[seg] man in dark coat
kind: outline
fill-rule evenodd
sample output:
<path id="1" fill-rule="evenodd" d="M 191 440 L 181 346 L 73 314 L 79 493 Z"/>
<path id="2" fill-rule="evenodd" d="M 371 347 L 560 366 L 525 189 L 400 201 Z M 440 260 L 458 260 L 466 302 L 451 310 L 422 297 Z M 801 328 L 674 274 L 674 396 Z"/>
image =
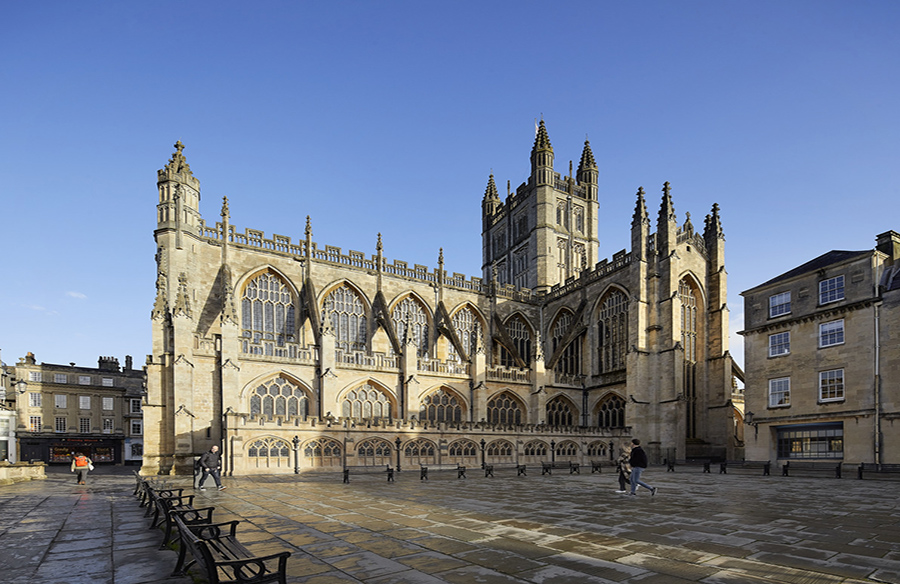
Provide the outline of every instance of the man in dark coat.
<path id="1" fill-rule="evenodd" d="M 220 471 L 221 473 L 221 457 L 218 451 L 219 449 L 217 445 L 213 445 L 210 450 L 203 454 L 200 459 L 200 467 L 202 471 L 202 475 L 199 482 L 198 488 L 205 491 L 204 483 L 207 477 L 211 475 L 219 491 L 227 488 L 221 484 Z"/>
<path id="2" fill-rule="evenodd" d="M 651 491 L 651 495 L 655 495 L 658 489 L 649 485 L 641 480 L 641 475 L 648 465 L 648 458 L 646 454 L 640 446 L 640 440 L 636 438 L 632 440 L 633 447 L 631 451 L 629 463 L 632 468 L 631 477 L 631 490 L 629 494 L 633 496 L 636 495 L 637 486 L 642 486 Z"/>

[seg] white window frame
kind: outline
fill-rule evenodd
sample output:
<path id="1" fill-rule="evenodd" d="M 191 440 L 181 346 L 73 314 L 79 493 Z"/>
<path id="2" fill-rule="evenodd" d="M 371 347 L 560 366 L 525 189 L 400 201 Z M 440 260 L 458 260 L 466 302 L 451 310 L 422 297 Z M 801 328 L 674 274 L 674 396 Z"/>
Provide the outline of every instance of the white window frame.
<path id="1" fill-rule="evenodd" d="M 842 274 L 819 282 L 819 304 L 822 305 L 842 300 L 845 298 L 844 277 Z"/>
<path id="2" fill-rule="evenodd" d="M 91 376 L 87 375 L 79 375 L 78 378 L 78 384 L 81 385 L 91 385 Z"/>
<path id="3" fill-rule="evenodd" d="M 63 373 L 55 373 L 54 376 L 54 383 L 60 384 L 64 384 L 68 383 L 68 378 L 67 374 Z"/>
<path id="4" fill-rule="evenodd" d="M 819 324 L 819 348 L 823 348 L 838 345 L 844 344 L 845 340 L 845 336 L 844 319 L 837 320 Z M 829 327 L 834 330 L 829 330 Z"/>
<path id="5" fill-rule="evenodd" d="M 91 417 L 79 417 L 79 432 L 83 434 L 91 432 Z"/>
<path id="6" fill-rule="evenodd" d="M 143 434 L 143 420 L 139 418 L 130 420 L 130 430 L 132 436 L 139 436 Z"/>
<path id="7" fill-rule="evenodd" d="M 784 331 L 786 332 L 775 333 L 768 336 L 768 357 L 774 357 L 781 356 L 790 354 L 790 331 Z"/>
<path id="8" fill-rule="evenodd" d="M 42 432 L 42 416 L 29 416 L 29 427 L 31 432 Z"/>
<path id="9" fill-rule="evenodd" d="M 140 399 L 130 399 L 130 413 L 135 414 L 142 414 L 142 404 Z"/>
<path id="10" fill-rule="evenodd" d="M 769 317 L 772 318 L 791 313 L 791 291 L 786 291 L 773 295 L 769 297 Z"/>
<path id="11" fill-rule="evenodd" d="M 42 394 L 39 392 L 29 392 L 29 407 L 42 407 Z"/>
<path id="12" fill-rule="evenodd" d="M 114 427 L 114 418 L 104 417 L 102 421 L 102 434 L 112 434 Z"/>
<path id="13" fill-rule="evenodd" d="M 67 408 L 67 394 L 54 394 L 55 402 L 55 407 L 62 409 Z"/>
<path id="14" fill-rule="evenodd" d="M 91 396 L 80 395 L 78 398 L 79 402 L 79 409 L 84 410 L 91 410 Z"/>
<path id="15" fill-rule="evenodd" d="M 114 387 L 114 378 L 108 377 L 103 377 L 101 380 L 101 385 L 104 387 Z"/>
<path id="16" fill-rule="evenodd" d="M 102 409 L 105 411 L 109 411 L 114 410 L 114 397 L 103 396 L 102 399 Z"/>
<path id="17" fill-rule="evenodd" d="M 40 371 L 30 371 L 29 374 L 29 381 L 34 382 L 42 382 L 42 372 Z"/>
<path id="18" fill-rule="evenodd" d="M 63 416 L 59 416 L 55 418 L 55 423 L 54 428 L 55 432 L 60 433 L 64 433 L 68 431 L 67 418 Z"/>
<path id="19" fill-rule="evenodd" d="M 768 380 L 768 408 L 790 407 L 790 377 L 783 377 Z"/>
<path id="20" fill-rule="evenodd" d="M 830 402 L 844 401 L 845 397 L 845 387 L 844 368 L 828 370 L 819 372 L 819 380 L 818 384 L 819 392 L 819 402 L 825 403 Z M 826 389 L 835 392 L 835 395 L 827 397 L 824 395 Z M 834 383 L 829 383 L 830 380 Z"/>

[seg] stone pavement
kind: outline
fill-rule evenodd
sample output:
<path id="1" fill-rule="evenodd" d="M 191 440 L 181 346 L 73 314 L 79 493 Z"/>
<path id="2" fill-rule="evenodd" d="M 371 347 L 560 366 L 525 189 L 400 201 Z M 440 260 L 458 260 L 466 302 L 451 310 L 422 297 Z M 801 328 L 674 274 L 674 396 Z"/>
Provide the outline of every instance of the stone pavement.
<path id="1" fill-rule="evenodd" d="M 424 584 L 446 582 L 463 584 L 662 583 L 900 583 L 900 481 L 704 474 L 691 470 L 668 473 L 656 466 L 646 473 L 646 481 L 661 488 L 656 497 L 643 490 L 637 498 L 615 494 L 615 475 L 566 475 L 515 477 L 513 470 L 488 480 L 473 468 L 466 480 L 457 480 L 455 472 L 432 472 L 430 482 L 420 482 L 417 472 L 400 472 L 395 483 L 387 483 L 382 476 L 360 476 L 343 485 L 338 474 L 225 477 L 226 491 L 197 491 L 197 506 L 215 506 L 217 521 L 240 519 L 238 538 L 259 554 L 290 549 L 289 582 L 316 584 Z M 0 581 L 16 583 L 191 584 L 190 578 L 168 578 L 177 556 L 173 550 L 158 550 L 162 532 L 150 531 L 131 493 L 134 481 L 126 475 L 94 475 L 80 488 L 69 474 L 48 473 L 48 480 L 0 487 Z M 174 479 L 190 488 L 190 479 Z"/>

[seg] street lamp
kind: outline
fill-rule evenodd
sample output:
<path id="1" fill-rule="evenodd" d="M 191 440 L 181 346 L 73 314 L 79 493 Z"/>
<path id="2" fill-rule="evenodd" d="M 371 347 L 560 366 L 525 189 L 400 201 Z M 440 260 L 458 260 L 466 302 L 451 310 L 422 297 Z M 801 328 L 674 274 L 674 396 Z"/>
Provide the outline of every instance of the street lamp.
<path id="1" fill-rule="evenodd" d="M 551 463 L 555 462 L 555 448 L 556 444 L 554 440 L 551 440 L 550 446 L 551 448 Z"/>
<path id="2" fill-rule="evenodd" d="M 299 474 L 299 449 L 300 441 L 299 437 L 295 435 L 292 440 L 294 453 L 294 474 Z"/>
<path id="3" fill-rule="evenodd" d="M 401 446 L 402 442 L 400 437 L 398 436 L 395 440 L 396 447 L 397 451 L 397 472 L 401 472 Z"/>
<path id="4" fill-rule="evenodd" d="M 486 443 L 484 439 L 482 438 L 480 442 L 482 459 L 481 464 L 481 468 L 484 469 L 485 465 L 485 453 Z"/>

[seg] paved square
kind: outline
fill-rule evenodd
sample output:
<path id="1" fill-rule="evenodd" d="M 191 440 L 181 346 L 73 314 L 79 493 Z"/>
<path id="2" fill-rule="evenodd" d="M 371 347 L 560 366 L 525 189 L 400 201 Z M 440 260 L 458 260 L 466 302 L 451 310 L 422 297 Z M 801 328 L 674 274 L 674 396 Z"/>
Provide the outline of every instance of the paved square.
<path id="1" fill-rule="evenodd" d="M 636 498 L 617 494 L 614 474 L 499 476 L 491 480 L 476 470 L 460 481 L 454 472 L 435 472 L 423 483 L 416 472 L 400 472 L 394 484 L 374 475 L 356 477 L 342 485 L 339 473 L 224 478 L 227 491 L 198 491 L 195 506 L 215 506 L 217 521 L 240 519 L 238 538 L 260 554 L 287 549 L 294 553 L 287 563 L 290 583 L 543 583 L 829 583 L 900 582 L 900 481 L 705 474 L 692 470 L 670 474 L 657 466 L 646 473 L 646 481 L 660 488 L 656 497 L 643 490 Z M 46 481 L 0 487 L 0 566 L 7 582 L 189 583 L 189 578 L 168 578 L 177 555 L 171 550 L 157 550 L 162 533 L 150 531 L 131 493 L 134 481 L 126 476 L 94 475 L 86 487 L 75 486 L 69 476 L 51 473 Z M 84 575 L 71 569 L 72 561 L 92 567 Z M 172 481 L 190 487 L 189 478 Z"/>

